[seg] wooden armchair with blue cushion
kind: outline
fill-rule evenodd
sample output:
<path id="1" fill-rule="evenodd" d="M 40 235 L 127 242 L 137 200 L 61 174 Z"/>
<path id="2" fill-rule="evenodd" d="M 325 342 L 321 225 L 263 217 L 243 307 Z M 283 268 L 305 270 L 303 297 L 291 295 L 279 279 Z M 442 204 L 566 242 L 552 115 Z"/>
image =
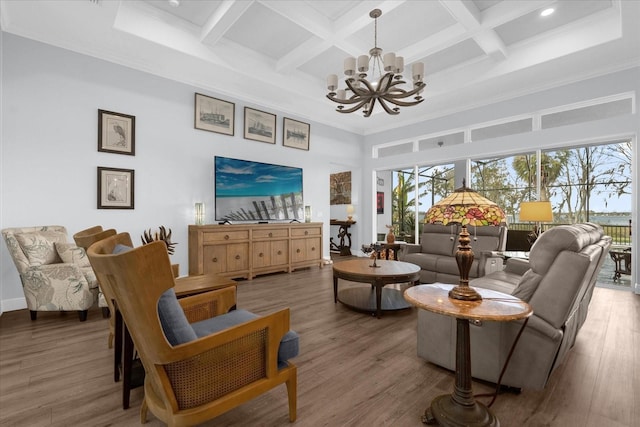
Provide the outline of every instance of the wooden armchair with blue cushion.
<path id="1" fill-rule="evenodd" d="M 87 252 L 92 266 L 102 281 L 107 281 L 114 294 L 118 307 L 128 328 L 145 369 L 145 395 L 141 410 L 141 422 L 145 423 L 148 409 L 161 420 L 171 426 L 194 425 L 213 418 L 283 383 L 287 386 L 290 422 L 296 421 L 297 369 L 289 360 L 298 354 L 298 335 L 289 329 L 289 309 L 284 309 L 266 316 L 258 316 L 245 310 L 236 310 L 236 290 L 234 286 L 179 299 L 175 296 L 173 275 L 165 244 L 159 241 L 131 249 L 131 239 L 127 233 L 120 233 L 92 245 Z"/>

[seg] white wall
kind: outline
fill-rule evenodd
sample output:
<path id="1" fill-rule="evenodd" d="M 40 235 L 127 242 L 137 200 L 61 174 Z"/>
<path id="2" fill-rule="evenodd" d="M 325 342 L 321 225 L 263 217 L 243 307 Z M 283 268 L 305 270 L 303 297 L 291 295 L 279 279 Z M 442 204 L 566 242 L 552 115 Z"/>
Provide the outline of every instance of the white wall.
<path id="1" fill-rule="evenodd" d="M 194 223 L 194 202 L 205 202 L 208 222 L 213 222 L 213 157 L 217 155 L 301 167 L 304 171 L 304 203 L 313 207 L 313 220 L 324 222 L 324 255 L 329 256 L 329 177 L 332 161 L 360 165 L 362 137 L 316 123 L 305 117 L 286 116 L 311 124 L 310 151 L 282 147 L 282 113 L 277 110 L 277 128 L 275 145 L 243 139 L 243 102 L 107 62 L 2 32 L 1 44 L 2 64 L 2 88 L 0 158 L 0 228 L 57 224 L 67 226 L 70 241 L 75 232 L 97 224 L 130 233 L 136 244 L 143 230 L 163 225 L 172 229 L 174 241 L 178 243 L 172 261 L 180 264 L 181 274 L 188 273 L 188 225 Z M 136 116 L 136 156 L 97 152 L 97 128 L 98 108 Z M 135 210 L 97 210 L 97 166 L 135 169 Z M 235 103 L 235 137 L 194 129 L 194 92 L 200 92 Z M 26 307 L 18 275 L 4 244 L 0 243 L 0 312 Z M 260 105 L 248 105 L 263 110 Z"/>

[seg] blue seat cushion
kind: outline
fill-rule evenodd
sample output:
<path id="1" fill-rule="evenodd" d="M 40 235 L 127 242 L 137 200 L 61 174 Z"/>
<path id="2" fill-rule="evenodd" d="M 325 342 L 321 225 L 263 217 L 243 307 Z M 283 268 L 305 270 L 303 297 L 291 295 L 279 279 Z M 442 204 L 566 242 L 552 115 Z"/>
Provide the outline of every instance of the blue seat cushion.
<path id="1" fill-rule="evenodd" d="M 245 310 L 234 310 L 225 314 L 190 324 L 198 338 L 206 336 L 259 317 L 255 314 Z M 295 331 L 289 330 L 283 337 L 280 342 L 278 353 L 278 368 L 286 367 L 286 361 L 291 358 L 296 357 L 299 353 L 299 336 Z"/>

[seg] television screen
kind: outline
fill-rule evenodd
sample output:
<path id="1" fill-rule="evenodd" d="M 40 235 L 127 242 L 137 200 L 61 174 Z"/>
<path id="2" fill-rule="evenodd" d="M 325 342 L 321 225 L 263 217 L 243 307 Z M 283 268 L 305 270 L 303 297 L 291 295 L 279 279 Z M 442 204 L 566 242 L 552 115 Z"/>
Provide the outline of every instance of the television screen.
<path id="1" fill-rule="evenodd" d="M 215 156 L 215 221 L 272 221 L 301 220 L 303 216 L 303 172 L 301 168 L 293 167 Z"/>

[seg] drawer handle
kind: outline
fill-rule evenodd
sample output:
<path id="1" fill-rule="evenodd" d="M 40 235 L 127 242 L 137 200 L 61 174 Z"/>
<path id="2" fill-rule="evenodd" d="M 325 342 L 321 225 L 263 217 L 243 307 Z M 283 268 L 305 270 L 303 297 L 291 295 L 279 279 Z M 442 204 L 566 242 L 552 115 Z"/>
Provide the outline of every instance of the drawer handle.
<path id="1" fill-rule="evenodd" d="M 271 237 L 273 237 L 273 233 L 271 231 L 268 236 Z"/>
<path id="2" fill-rule="evenodd" d="M 212 258 L 212 262 L 214 262 L 214 263 L 218 261 L 217 257 L 213 257 L 215 258 Z"/>
<path id="3" fill-rule="evenodd" d="M 259 253 L 259 257 L 263 257 L 265 255 L 263 253 Z"/>
<path id="4" fill-rule="evenodd" d="M 235 258 L 237 260 L 239 260 L 241 258 L 240 255 L 236 255 Z"/>
<path id="5" fill-rule="evenodd" d="M 225 235 L 224 239 L 227 240 L 229 240 L 230 236 L 229 235 Z"/>
<path id="6" fill-rule="evenodd" d="M 314 247 L 312 247 L 311 250 L 314 251 L 317 249 Z"/>
<path id="7" fill-rule="evenodd" d="M 309 232 L 305 230 L 304 234 L 307 235 L 309 234 Z"/>
<path id="8" fill-rule="evenodd" d="M 302 251 L 299 249 L 298 248 L 296 252 L 299 253 Z"/>
<path id="9" fill-rule="evenodd" d="M 276 253 L 279 255 L 283 254 L 282 253 L 282 251 L 280 250 Z"/>

